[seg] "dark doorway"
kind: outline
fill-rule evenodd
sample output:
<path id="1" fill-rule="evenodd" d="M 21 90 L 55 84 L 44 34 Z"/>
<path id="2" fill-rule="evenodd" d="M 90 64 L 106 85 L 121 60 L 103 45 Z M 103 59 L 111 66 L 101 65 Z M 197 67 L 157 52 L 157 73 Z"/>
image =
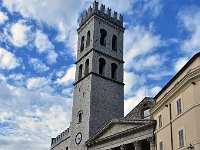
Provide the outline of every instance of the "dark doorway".
<path id="1" fill-rule="evenodd" d="M 127 143 L 126 148 L 128 150 L 135 150 L 134 144 L 132 143 L 128 144 Z"/>
<path id="2" fill-rule="evenodd" d="M 141 150 L 150 150 L 150 144 L 147 140 L 143 140 L 139 142 L 141 142 Z"/>

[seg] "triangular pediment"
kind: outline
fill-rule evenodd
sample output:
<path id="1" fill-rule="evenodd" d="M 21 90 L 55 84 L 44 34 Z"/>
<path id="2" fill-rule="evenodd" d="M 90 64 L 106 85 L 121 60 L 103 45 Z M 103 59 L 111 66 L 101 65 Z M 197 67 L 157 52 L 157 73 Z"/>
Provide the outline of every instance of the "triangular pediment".
<path id="1" fill-rule="evenodd" d="M 131 123 L 114 123 L 108 127 L 107 130 L 106 130 L 100 134 L 98 138 L 96 139 L 103 139 L 107 137 L 112 136 L 116 134 L 123 133 L 123 132 L 136 127 L 140 125 L 132 123 Z"/>
<path id="2" fill-rule="evenodd" d="M 118 120 L 113 120 L 109 123 L 103 128 L 93 137 L 89 140 L 88 139 L 87 144 L 95 142 L 100 141 L 111 138 L 123 135 L 124 134 L 137 130 L 138 128 L 142 128 L 146 125 L 154 123 L 151 121 L 153 120 L 132 120 L 120 119 Z"/>

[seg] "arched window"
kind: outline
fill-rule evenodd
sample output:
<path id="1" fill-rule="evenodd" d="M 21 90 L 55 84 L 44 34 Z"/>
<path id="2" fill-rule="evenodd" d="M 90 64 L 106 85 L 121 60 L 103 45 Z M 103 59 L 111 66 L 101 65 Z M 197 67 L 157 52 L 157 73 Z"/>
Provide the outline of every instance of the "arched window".
<path id="1" fill-rule="evenodd" d="M 81 39 L 81 44 L 80 51 L 82 52 L 84 49 L 84 35 Z"/>
<path id="2" fill-rule="evenodd" d="M 100 44 L 104 46 L 106 46 L 106 41 L 107 31 L 105 29 L 101 29 L 100 32 L 101 35 L 100 40 Z"/>
<path id="3" fill-rule="evenodd" d="M 115 35 L 113 35 L 112 40 L 112 50 L 117 51 L 117 36 Z"/>
<path id="4" fill-rule="evenodd" d="M 78 79 L 79 81 L 82 77 L 82 70 L 83 66 L 82 63 L 79 67 L 79 70 Z"/>
<path id="5" fill-rule="evenodd" d="M 89 59 L 87 59 L 85 63 L 85 77 L 89 72 Z"/>
<path id="6" fill-rule="evenodd" d="M 105 73 L 105 66 L 106 62 L 104 58 L 100 58 L 99 61 L 99 73 L 100 75 L 104 75 Z"/>
<path id="7" fill-rule="evenodd" d="M 83 112 L 84 111 L 80 110 L 77 115 L 78 117 L 78 123 L 81 123 L 82 122 L 82 118 Z"/>
<path id="8" fill-rule="evenodd" d="M 116 79 L 117 77 L 117 65 L 114 63 L 112 63 L 111 66 L 111 77 L 112 79 Z"/>
<path id="9" fill-rule="evenodd" d="M 86 46 L 87 48 L 90 44 L 90 29 L 87 34 L 87 37 Z"/>

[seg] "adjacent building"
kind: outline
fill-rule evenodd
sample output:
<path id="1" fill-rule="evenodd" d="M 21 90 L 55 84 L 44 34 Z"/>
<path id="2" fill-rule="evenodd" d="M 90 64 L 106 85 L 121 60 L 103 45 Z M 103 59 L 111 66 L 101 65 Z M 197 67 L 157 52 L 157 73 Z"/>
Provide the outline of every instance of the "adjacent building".
<path id="1" fill-rule="evenodd" d="M 156 137 L 157 149 L 160 150 L 178 150 L 176 149 L 185 150 L 190 150 L 194 149 L 196 150 L 200 150 L 200 53 L 195 54 L 181 70 L 167 83 L 164 87 L 154 98 L 156 104 L 151 111 L 154 120 L 157 120 L 157 124 L 155 133 Z"/>

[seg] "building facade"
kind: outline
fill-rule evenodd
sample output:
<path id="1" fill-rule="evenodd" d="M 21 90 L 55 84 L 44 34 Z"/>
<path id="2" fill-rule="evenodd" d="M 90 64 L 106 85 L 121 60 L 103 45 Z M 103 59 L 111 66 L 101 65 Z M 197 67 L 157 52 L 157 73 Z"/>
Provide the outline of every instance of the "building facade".
<path id="1" fill-rule="evenodd" d="M 151 111 L 154 119 L 157 120 L 157 125 L 155 133 L 156 136 L 157 150 L 178 150 L 176 149 L 185 150 L 200 150 L 200 115 L 199 117 L 200 111 L 200 53 L 195 54 L 185 66 L 169 81 L 166 85 L 155 97 L 156 105 Z"/>

